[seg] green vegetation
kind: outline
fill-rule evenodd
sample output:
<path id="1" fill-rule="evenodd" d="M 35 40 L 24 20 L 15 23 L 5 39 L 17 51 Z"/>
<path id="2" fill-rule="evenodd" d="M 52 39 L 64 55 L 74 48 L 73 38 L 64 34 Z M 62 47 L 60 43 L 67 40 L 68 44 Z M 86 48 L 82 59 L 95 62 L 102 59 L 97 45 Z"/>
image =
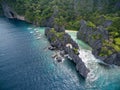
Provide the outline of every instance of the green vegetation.
<path id="1" fill-rule="evenodd" d="M 100 52 L 100 56 L 106 56 L 111 54 L 114 52 L 120 52 L 120 8 L 119 4 L 117 7 L 117 5 L 120 1 L 118 0 L 99 0 L 99 3 L 98 0 L 11 0 L 0 0 L 1 3 L 1 1 L 5 1 L 19 14 L 25 16 L 25 18 L 29 21 L 35 23 L 33 24 L 41 25 L 53 15 L 54 12 L 55 16 L 55 20 L 54 18 L 55 23 L 59 24 L 60 25 L 64 25 L 66 29 L 71 30 L 79 30 L 80 26 L 80 20 L 83 19 L 87 21 L 87 26 L 94 28 L 95 28 L 100 25 L 104 25 L 103 24 L 106 20 L 110 20 L 113 22 L 112 25 L 106 28 L 109 32 L 109 41 L 103 41 L 103 47 L 102 47 Z M 53 28 L 51 31 L 52 33 L 56 33 L 56 37 L 60 38 L 61 40 L 64 33 L 56 32 Z M 100 39 L 103 37 L 100 35 L 93 35 L 92 38 L 95 39 Z M 0 5 L 0 13 L 2 12 L 1 7 Z M 53 40 L 53 41 L 57 39 L 55 38 L 51 39 Z M 74 51 L 76 52 L 77 50 L 75 49 Z"/>
<path id="2" fill-rule="evenodd" d="M 96 39 L 102 39 L 102 35 L 101 34 L 97 35 L 95 33 L 92 37 L 92 39 L 98 40 Z"/>
<path id="3" fill-rule="evenodd" d="M 120 38 L 116 38 L 114 39 L 115 43 L 115 44 L 120 46 Z"/>
<path id="4" fill-rule="evenodd" d="M 51 17 L 55 11 L 56 13 L 55 22 L 61 25 L 61 24 L 65 26 L 66 29 L 70 30 L 78 30 L 80 26 L 80 20 L 83 19 L 87 20 L 88 22 L 88 26 L 93 27 L 93 28 L 97 26 L 98 25 L 102 24 L 106 19 L 110 19 L 114 17 L 119 17 L 120 15 L 119 7 L 117 7 L 115 6 L 118 1 L 119 3 L 119 0 L 109 0 L 111 1 L 103 0 L 99 0 L 99 2 L 94 0 L 11 0 L 0 0 L 1 3 L 1 1 L 5 1 L 19 14 L 25 16 L 25 18 L 29 21 L 34 23 L 35 24 L 42 25 L 44 21 Z"/>
<path id="5" fill-rule="evenodd" d="M 100 56 L 108 56 L 112 54 L 113 52 L 113 51 L 108 49 L 108 48 L 104 46 L 105 47 L 102 47 L 100 52 L 99 55 Z"/>
<path id="6" fill-rule="evenodd" d="M 56 34 L 59 39 L 63 40 L 64 34 L 66 33 L 62 32 L 57 32 Z"/>
<path id="7" fill-rule="evenodd" d="M 65 32 L 56 32 L 54 29 L 53 27 L 50 31 L 50 33 L 51 33 L 56 36 L 52 37 L 51 41 L 55 41 L 57 39 L 63 40 Z"/>
<path id="8" fill-rule="evenodd" d="M 106 46 L 108 46 L 108 45 L 113 48 L 115 52 L 120 52 L 120 17 L 118 18 L 119 17 L 115 18 L 114 17 L 112 25 L 107 28 L 108 32 L 109 30 L 110 36 L 109 35 L 110 39 L 109 42 L 112 42 L 110 44 L 106 43 Z"/>
<path id="9" fill-rule="evenodd" d="M 78 48 L 73 48 L 74 53 L 76 54 L 80 53 L 78 51 Z"/>
<path id="10" fill-rule="evenodd" d="M 50 31 L 50 33 L 55 34 L 56 32 L 53 27 Z M 56 40 L 55 36 L 54 38 L 53 36 L 51 39 L 52 42 Z"/>
<path id="11" fill-rule="evenodd" d="M 94 28 L 97 26 L 93 23 L 89 21 L 87 22 L 87 26 Z"/>
<path id="12" fill-rule="evenodd" d="M 99 55 L 102 56 L 108 56 L 116 52 L 120 52 L 120 38 L 114 38 L 116 39 L 111 39 L 108 41 L 103 41 L 103 47 L 102 47 L 100 52 Z"/>

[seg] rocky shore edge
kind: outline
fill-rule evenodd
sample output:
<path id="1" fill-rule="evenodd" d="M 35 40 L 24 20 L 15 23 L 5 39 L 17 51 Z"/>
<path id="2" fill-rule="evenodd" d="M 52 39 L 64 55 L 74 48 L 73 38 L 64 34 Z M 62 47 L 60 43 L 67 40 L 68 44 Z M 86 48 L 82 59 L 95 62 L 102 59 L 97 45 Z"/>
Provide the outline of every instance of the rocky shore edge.
<path id="1" fill-rule="evenodd" d="M 77 38 L 84 41 L 85 42 L 92 47 L 92 52 L 94 56 L 98 59 L 102 60 L 104 63 L 102 63 L 108 66 L 111 65 L 115 65 L 120 66 L 120 52 L 115 52 L 107 56 L 103 56 L 99 54 L 102 54 L 101 51 L 104 46 L 104 42 L 103 44 L 104 41 L 109 41 L 110 43 L 109 37 L 109 33 L 107 29 L 106 31 L 106 27 L 110 26 L 112 23 L 112 21 L 108 20 L 107 20 L 103 23 L 104 24 L 95 28 L 91 27 L 87 25 L 87 21 L 83 20 L 81 20 L 80 24 L 80 28 L 77 34 Z M 108 51 L 111 50 L 113 49 L 110 47 L 106 47 Z"/>
<path id="2" fill-rule="evenodd" d="M 51 48 L 52 47 L 56 50 L 58 50 L 63 51 L 65 55 L 69 55 L 69 56 L 76 65 L 76 68 L 77 70 L 83 78 L 87 78 L 87 76 L 90 71 L 85 65 L 84 63 L 79 56 L 79 51 L 78 53 L 79 48 L 78 44 L 74 41 L 72 40 L 71 36 L 66 33 L 64 28 L 58 25 L 54 25 L 56 26 L 53 28 L 51 28 L 47 27 L 45 31 L 45 35 L 50 43 L 51 44 Z"/>

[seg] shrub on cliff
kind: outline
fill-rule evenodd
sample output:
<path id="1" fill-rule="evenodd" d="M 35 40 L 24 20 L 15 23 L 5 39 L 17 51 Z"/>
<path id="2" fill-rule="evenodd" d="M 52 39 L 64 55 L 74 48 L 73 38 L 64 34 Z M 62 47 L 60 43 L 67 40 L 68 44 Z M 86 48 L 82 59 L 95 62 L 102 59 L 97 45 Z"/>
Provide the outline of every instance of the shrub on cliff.
<path id="1" fill-rule="evenodd" d="M 73 48 L 73 50 L 75 54 L 79 54 L 78 49 L 79 48 Z"/>
<path id="2" fill-rule="evenodd" d="M 96 28 L 96 25 L 90 21 L 88 21 L 87 24 L 87 26 L 94 28 Z"/>
<path id="3" fill-rule="evenodd" d="M 51 40 L 54 41 L 57 39 L 62 40 L 64 36 L 65 32 L 56 32 L 54 28 L 53 27 L 50 31 L 50 34 L 51 32 L 54 36 L 55 34 L 55 37 L 52 37 Z"/>
<path id="4" fill-rule="evenodd" d="M 115 43 L 115 44 L 120 46 L 120 38 L 116 38 L 114 39 Z"/>

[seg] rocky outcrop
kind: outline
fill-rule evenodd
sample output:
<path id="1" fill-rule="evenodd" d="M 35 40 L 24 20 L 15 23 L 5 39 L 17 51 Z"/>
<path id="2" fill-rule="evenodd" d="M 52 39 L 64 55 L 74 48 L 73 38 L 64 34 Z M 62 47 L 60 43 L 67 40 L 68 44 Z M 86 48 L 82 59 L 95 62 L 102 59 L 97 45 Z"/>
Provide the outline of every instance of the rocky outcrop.
<path id="1" fill-rule="evenodd" d="M 120 66 L 120 51 L 119 53 L 115 53 L 110 56 L 104 60 L 105 63 L 112 64 Z"/>
<path id="2" fill-rule="evenodd" d="M 49 27 L 53 27 L 54 25 L 54 21 L 56 20 L 54 20 L 58 13 L 58 9 L 56 8 L 54 8 L 52 16 L 43 22 L 42 23 L 43 25 Z"/>
<path id="3" fill-rule="evenodd" d="M 4 2 L 1 3 L 4 14 L 7 18 L 15 19 L 24 20 L 25 20 L 23 16 L 19 16 L 10 6 L 7 6 L 9 5 Z"/>
<path id="4" fill-rule="evenodd" d="M 69 55 L 72 59 L 75 64 L 76 64 L 76 68 L 77 70 L 80 74 L 82 76 L 85 78 L 86 78 L 88 73 L 89 73 L 89 71 L 81 59 L 78 55 L 79 54 L 78 51 L 79 48 L 76 42 L 74 42 L 70 36 L 70 34 L 69 36 L 66 32 L 65 34 L 65 29 L 64 31 L 62 27 L 61 29 L 58 25 L 58 28 L 56 24 L 56 28 L 59 30 L 56 31 L 55 29 L 51 28 L 46 28 L 45 33 L 45 34 L 51 45 L 52 46 L 57 48 L 55 49 L 62 50 L 63 51 L 64 49 L 65 54 L 69 54 Z M 63 31 L 60 31 L 61 30 Z"/>
<path id="5" fill-rule="evenodd" d="M 87 22 L 83 20 L 81 20 L 81 26 L 79 32 L 77 34 L 77 38 L 82 40 L 89 44 L 93 49 L 93 51 L 94 55 L 98 55 L 100 48 L 101 50 L 102 44 L 102 40 L 108 40 L 109 37 L 108 32 L 109 31 L 107 31 L 102 27 L 101 26 L 97 28 L 94 28 L 87 26 Z"/>
<path id="6" fill-rule="evenodd" d="M 64 49 L 67 54 L 69 54 L 69 55 L 72 59 L 75 64 L 76 64 L 76 68 L 77 70 L 80 74 L 82 76 L 85 78 L 86 78 L 88 73 L 89 73 L 89 68 L 88 70 L 81 58 L 77 55 L 76 55 L 72 49 L 68 48 L 65 47 Z"/>
<path id="7" fill-rule="evenodd" d="M 120 65 L 120 53 L 114 53 L 108 56 L 99 56 L 101 49 L 103 46 L 103 41 L 108 40 L 109 40 L 109 32 L 106 30 L 104 29 L 112 24 L 112 23 L 113 22 L 108 20 L 104 22 L 102 26 L 99 26 L 95 28 L 93 28 L 87 25 L 87 22 L 85 20 L 81 20 L 80 25 L 81 23 L 81 26 L 77 34 L 77 38 L 82 40 L 92 47 L 92 52 L 95 56 L 95 57 L 104 61 L 105 63 L 110 64 Z"/>

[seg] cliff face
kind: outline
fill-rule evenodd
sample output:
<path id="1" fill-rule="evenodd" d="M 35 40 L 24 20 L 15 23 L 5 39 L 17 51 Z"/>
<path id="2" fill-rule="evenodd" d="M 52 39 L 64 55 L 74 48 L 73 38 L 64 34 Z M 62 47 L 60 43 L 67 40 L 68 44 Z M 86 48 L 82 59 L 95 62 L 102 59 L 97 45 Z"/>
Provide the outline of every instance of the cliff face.
<path id="1" fill-rule="evenodd" d="M 108 40 L 109 36 L 108 33 L 107 29 L 106 31 L 103 27 L 94 28 L 87 26 L 87 22 L 83 20 L 81 20 L 81 26 L 78 33 L 77 34 L 77 38 L 82 40 L 89 44 L 92 48 L 93 46 L 94 52 L 95 53 L 93 54 L 98 55 L 99 52 L 97 52 L 101 49 L 102 45 L 102 41 L 104 40 Z"/>
<path id="2" fill-rule="evenodd" d="M 17 13 L 12 10 L 12 8 L 11 8 L 4 2 L 2 2 L 2 8 L 4 12 L 4 15 L 9 18 L 17 18 Z"/>
<path id="3" fill-rule="evenodd" d="M 119 65 L 120 67 L 120 53 L 114 52 L 107 56 L 100 56 L 100 51 L 101 53 L 102 48 L 104 45 L 105 44 L 102 42 L 106 41 L 110 41 L 109 38 L 109 32 L 104 28 L 112 24 L 112 21 L 105 21 L 103 25 L 101 26 L 97 26 L 99 27 L 95 28 L 88 26 L 86 21 L 82 20 L 81 21 L 81 26 L 77 34 L 77 38 L 82 40 L 86 42 L 87 44 L 91 46 L 93 50 L 92 49 L 92 53 L 96 56 L 95 57 L 102 60 L 106 63 L 108 64 L 112 64 Z M 112 48 L 108 47 L 105 47 L 109 50 L 109 49 L 113 49 Z"/>
<path id="4" fill-rule="evenodd" d="M 24 17 L 20 16 L 10 7 L 4 2 L 1 3 L 3 12 L 6 17 L 9 18 L 14 19 L 25 20 Z"/>
<path id="5" fill-rule="evenodd" d="M 80 74 L 82 76 L 85 78 L 86 78 L 88 73 L 89 73 L 89 71 L 81 59 L 78 55 L 79 54 L 78 51 L 79 48 L 76 42 L 74 42 L 70 36 L 66 33 L 65 32 L 64 30 L 66 29 L 63 30 L 63 27 L 62 30 L 60 26 L 59 28 L 59 25 L 57 25 L 54 27 L 58 29 L 56 29 L 46 28 L 45 33 L 45 34 L 49 41 L 52 46 L 59 50 L 64 50 L 66 54 L 67 54 L 71 57 L 73 61 L 76 65 L 76 68 L 77 70 Z"/>

